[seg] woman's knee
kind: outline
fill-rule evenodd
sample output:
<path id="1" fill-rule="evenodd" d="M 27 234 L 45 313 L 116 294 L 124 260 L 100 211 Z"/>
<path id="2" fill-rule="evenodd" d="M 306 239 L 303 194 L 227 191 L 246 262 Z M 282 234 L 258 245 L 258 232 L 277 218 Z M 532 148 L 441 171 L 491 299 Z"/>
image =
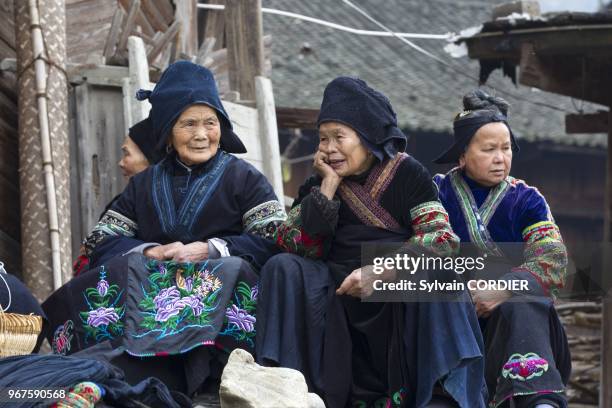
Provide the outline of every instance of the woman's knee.
<path id="1" fill-rule="evenodd" d="M 303 262 L 308 261 L 298 255 L 287 253 L 282 254 L 279 254 L 272 257 L 265 263 L 260 272 L 260 277 L 269 276 L 280 276 L 295 275 L 301 271 Z"/>

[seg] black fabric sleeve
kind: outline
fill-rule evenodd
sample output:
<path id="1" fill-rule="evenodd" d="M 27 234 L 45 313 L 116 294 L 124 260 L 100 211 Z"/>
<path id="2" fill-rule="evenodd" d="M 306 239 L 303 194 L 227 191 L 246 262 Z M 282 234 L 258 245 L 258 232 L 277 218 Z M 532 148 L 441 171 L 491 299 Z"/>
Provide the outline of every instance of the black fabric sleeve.
<path id="1" fill-rule="evenodd" d="M 399 180 L 399 183 L 393 183 L 383 198 L 383 205 L 387 208 L 392 209 L 392 214 L 397 215 L 397 218 L 403 226 L 411 226 L 412 222 L 410 210 L 424 203 L 438 200 L 438 190 L 432 179 L 428 170 L 417 160 L 409 156 L 400 164 L 394 179 Z"/>
<path id="2" fill-rule="evenodd" d="M 314 186 L 306 197 L 301 201 L 301 212 L 304 231 L 310 235 L 327 236 L 334 234 L 337 226 L 339 215 L 340 201 L 336 198 L 329 200 L 326 196 L 321 193 L 319 186 Z"/>

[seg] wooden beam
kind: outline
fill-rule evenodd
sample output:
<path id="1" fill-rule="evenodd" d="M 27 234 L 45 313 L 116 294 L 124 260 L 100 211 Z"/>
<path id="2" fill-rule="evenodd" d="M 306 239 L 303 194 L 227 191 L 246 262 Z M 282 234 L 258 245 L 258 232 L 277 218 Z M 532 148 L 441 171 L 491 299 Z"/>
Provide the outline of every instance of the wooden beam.
<path id="1" fill-rule="evenodd" d="M 174 10 L 172 5 L 171 0 L 155 0 L 155 4 L 158 10 L 165 20 L 166 24 L 170 25 L 174 20 Z"/>
<path id="2" fill-rule="evenodd" d="M 117 47 L 117 52 L 122 52 L 126 50 L 127 42 L 128 38 L 132 32 L 133 28 L 136 23 L 136 19 L 140 10 L 140 0 L 131 0 L 130 6 L 126 20 L 124 25 L 122 31 Z"/>
<path id="3" fill-rule="evenodd" d="M 129 80 L 130 94 L 128 99 L 131 111 L 130 118 L 133 122 L 123 121 L 127 130 L 134 124 L 144 119 L 148 116 L 151 106 L 148 100 L 140 101 L 136 100 L 135 93 L 140 89 L 150 89 L 149 68 L 144 43 L 140 37 L 134 36 L 130 36 L 128 40 L 129 64 Z"/>
<path id="4" fill-rule="evenodd" d="M 137 14 L 136 24 L 141 27 L 142 31 L 149 36 L 153 36 L 155 33 L 155 31 L 146 17 L 142 11 L 143 10 L 139 10 Z M 130 9 L 130 0 L 118 0 L 121 5 L 126 12 Z"/>
<path id="5" fill-rule="evenodd" d="M 180 28 L 181 22 L 176 19 L 174 22 L 163 35 L 158 38 L 155 45 L 149 52 L 147 56 L 150 65 L 155 59 L 171 42 L 174 38 L 178 32 Z"/>
<path id="6" fill-rule="evenodd" d="M 182 21 L 181 28 L 178 34 L 179 41 L 178 46 L 177 55 L 184 54 L 191 57 L 197 55 L 198 45 L 198 35 L 197 22 L 198 24 L 197 14 L 198 10 L 197 5 L 197 0 L 180 0 L 176 5 L 175 19 Z"/>
<path id="7" fill-rule="evenodd" d="M 264 173 L 273 187 L 278 199 L 282 200 L 284 196 L 279 143 L 274 97 L 271 80 L 261 76 L 255 77 L 257 112 L 258 110 L 259 135 L 262 151 L 263 165 Z"/>
<path id="8" fill-rule="evenodd" d="M 111 57 L 114 53 L 122 22 L 124 13 L 122 8 L 118 7 L 114 14 L 110 29 L 107 38 L 103 53 L 104 58 L 107 59 Z"/>
<path id="9" fill-rule="evenodd" d="M 209 37 L 204 40 L 201 45 L 198 51 L 196 58 L 196 63 L 204 66 L 213 62 L 213 59 L 209 57 L 213 50 L 217 39 L 213 37 Z"/>
<path id="10" fill-rule="evenodd" d="M 127 67 L 121 66 L 98 65 L 66 63 L 66 70 L 70 84 L 77 85 L 86 82 L 92 85 L 111 86 L 121 87 L 123 78 L 129 77 L 129 71 Z M 16 60 L 7 58 L 0 61 L 0 71 L 16 72 Z"/>
<path id="11" fill-rule="evenodd" d="M 579 56 L 571 58 L 566 56 L 548 56 L 542 55 L 537 51 L 534 43 L 524 42 L 521 46 L 519 83 L 546 91 L 601 104 L 607 105 L 609 96 L 607 89 L 612 85 L 612 79 L 609 74 L 612 69 L 612 59 L 595 59 Z"/>
<path id="12" fill-rule="evenodd" d="M 609 128 L 609 111 L 600 111 L 596 113 L 584 114 L 569 114 L 565 116 L 565 121 L 566 133 L 571 134 L 581 133 L 585 134 L 598 133 L 607 133 Z"/>
<path id="13" fill-rule="evenodd" d="M 225 22 L 229 69 L 229 81 L 231 90 L 238 91 L 242 100 L 255 100 L 255 76 L 263 76 L 264 68 L 263 33 L 261 5 L 261 0 L 227 0 L 225 10 Z"/>
<path id="14" fill-rule="evenodd" d="M 524 42 L 531 42 L 537 44 L 536 49 L 540 55 L 570 55 L 581 54 L 585 55 L 606 53 L 612 46 L 612 25 L 589 25 L 519 29 L 506 32 L 486 32 L 464 39 L 468 47 L 468 54 L 471 59 L 494 59 L 519 57 L 521 46 Z"/>
<path id="15" fill-rule="evenodd" d="M 142 11 L 153 28 L 157 31 L 165 31 L 168 27 L 164 17 L 160 12 L 153 0 L 142 0 Z"/>
<path id="16" fill-rule="evenodd" d="M 219 49 L 224 48 L 225 28 L 225 11 L 205 10 L 205 23 L 203 37 L 202 41 L 211 37 L 216 39 L 215 46 L 213 47 L 213 51 Z M 223 0 L 208 0 L 207 4 L 223 4 Z M 200 9 L 200 13 L 204 13 L 204 11 Z"/>
<path id="17" fill-rule="evenodd" d="M 304 109 L 292 108 L 276 107 L 276 113 L 278 126 L 279 128 L 298 129 L 316 129 L 317 120 L 319 113 L 319 109 Z"/>
<path id="18" fill-rule="evenodd" d="M 612 280 L 610 274 L 604 272 L 602 279 L 604 289 L 608 293 L 604 293 L 603 300 L 602 335 L 601 377 L 599 406 L 605 408 L 612 408 L 612 294 L 610 289 Z M 606 176 L 606 198 L 604 232 L 604 271 L 607 271 L 607 267 L 612 263 L 612 257 L 609 249 L 612 239 L 612 100 L 610 104 L 608 126 L 609 124 L 608 143 L 607 173 Z"/>

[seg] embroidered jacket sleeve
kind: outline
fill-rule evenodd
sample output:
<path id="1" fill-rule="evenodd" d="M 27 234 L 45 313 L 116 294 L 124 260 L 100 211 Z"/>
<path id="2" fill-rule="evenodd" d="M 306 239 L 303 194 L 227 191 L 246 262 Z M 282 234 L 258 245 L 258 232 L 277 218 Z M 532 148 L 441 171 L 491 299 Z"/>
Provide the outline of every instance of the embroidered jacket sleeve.
<path id="1" fill-rule="evenodd" d="M 340 201 L 335 198 L 331 201 L 320 192 L 320 178 L 313 176 L 300 187 L 299 194 L 292 207 L 285 222 L 279 226 L 275 236 L 276 243 L 284 251 L 315 259 L 324 257 L 329 249 L 338 221 L 338 213 L 340 206 Z"/>
<path id="2" fill-rule="evenodd" d="M 403 193 L 402 207 L 409 209 L 402 214 L 403 224 L 411 226 L 413 234 L 408 243 L 422 247 L 429 251 L 441 256 L 448 256 L 456 253 L 459 248 L 459 238 L 453 233 L 448 214 L 438 199 L 438 190 L 428 171 L 422 164 L 412 157 L 408 157 L 402 164 L 396 176 L 403 181 L 405 187 Z"/>
<path id="3" fill-rule="evenodd" d="M 517 267 L 513 268 L 511 273 L 515 278 L 525 279 L 525 273 L 530 274 L 531 280 L 535 279 L 541 287 L 545 295 L 555 297 L 557 293 L 564 285 L 568 260 L 567 252 L 559 228 L 555 223 L 544 197 L 534 189 L 522 200 L 522 206 L 517 224 L 520 230 L 524 244 L 523 263 Z"/>
<path id="4" fill-rule="evenodd" d="M 137 218 L 134 209 L 134 202 L 136 195 L 136 183 L 141 177 L 135 176 L 130 179 L 126 188 L 104 213 L 89 235 L 84 239 L 81 249 L 81 258 L 85 257 L 89 263 L 89 267 L 93 268 L 105 262 L 114 256 L 125 253 L 138 246 L 145 243 L 137 238 L 138 227 L 137 222 Z M 80 272 L 75 269 L 75 273 Z"/>
<path id="5" fill-rule="evenodd" d="M 271 185 L 262 173 L 258 172 L 252 165 L 247 165 L 245 175 L 242 179 L 243 184 L 238 196 L 240 200 L 240 206 L 242 215 L 243 232 L 248 233 L 269 239 L 272 239 L 277 227 L 286 219 L 286 215 L 283 204 L 279 201 Z"/>
<path id="6" fill-rule="evenodd" d="M 246 260 L 258 269 L 262 266 L 269 257 L 279 252 L 273 240 L 276 229 L 286 219 L 286 215 L 283 204 L 278 200 L 272 187 L 266 178 L 250 164 L 246 163 L 239 168 L 241 173 L 235 178 L 240 181 L 236 195 L 239 201 L 242 215 L 243 234 L 220 237 L 208 240 L 210 250 L 218 256 L 238 256 Z"/>

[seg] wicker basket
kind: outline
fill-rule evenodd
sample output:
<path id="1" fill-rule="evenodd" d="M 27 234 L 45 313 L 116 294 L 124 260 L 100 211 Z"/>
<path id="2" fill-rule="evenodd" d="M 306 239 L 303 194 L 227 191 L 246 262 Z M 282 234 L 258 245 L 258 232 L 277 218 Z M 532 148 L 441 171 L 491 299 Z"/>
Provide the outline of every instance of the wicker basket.
<path id="1" fill-rule="evenodd" d="M 17 355 L 23 355 L 30 354 L 36 345 L 38 337 L 42 329 L 42 317 L 34 315 L 25 315 L 13 313 L 6 313 L 0 306 L 0 357 L 5 357 Z"/>
<path id="2" fill-rule="evenodd" d="M 0 358 L 10 356 L 30 354 L 36 346 L 37 340 L 42 328 L 42 317 L 35 315 L 25 315 L 14 313 L 5 313 L 10 306 L 11 298 L 10 288 L 2 273 L 5 273 L 2 262 L 0 262 L 0 279 L 3 280 L 7 288 L 9 296 L 9 304 L 4 308 L 0 303 Z"/>

